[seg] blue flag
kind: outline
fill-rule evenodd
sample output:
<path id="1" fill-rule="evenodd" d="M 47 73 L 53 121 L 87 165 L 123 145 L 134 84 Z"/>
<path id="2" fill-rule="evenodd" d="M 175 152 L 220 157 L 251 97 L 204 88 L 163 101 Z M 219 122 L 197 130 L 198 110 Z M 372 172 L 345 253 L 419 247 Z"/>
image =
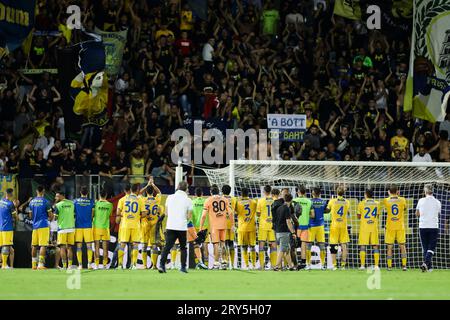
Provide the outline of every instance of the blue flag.
<path id="1" fill-rule="evenodd" d="M 2 52 L 10 52 L 21 46 L 23 42 L 27 37 L 34 25 L 35 15 L 35 8 L 36 0 L 0 0 L 0 57 Z"/>
<path id="2" fill-rule="evenodd" d="M 58 62 L 59 60 L 58 72 L 60 76 L 61 84 L 64 100 L 64 113 L 66 128 L 69 132 L 78 132 L 82 125 L 89 125 L 102 126 L 108 122 L 107 105 L 108 107 L 108 77 L 105 71 L 106 61 L 105 47 L 102 41 L 93 40 L 89 40 L 80 43 L 72 47 L 61 49 L 58 53 Z"/>

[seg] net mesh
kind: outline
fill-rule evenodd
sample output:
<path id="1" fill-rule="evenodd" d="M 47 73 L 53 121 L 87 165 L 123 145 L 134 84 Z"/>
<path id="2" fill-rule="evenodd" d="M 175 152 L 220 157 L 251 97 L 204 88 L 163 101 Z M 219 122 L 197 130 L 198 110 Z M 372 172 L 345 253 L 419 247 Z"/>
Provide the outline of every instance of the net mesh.
<path id="1" fill-rule="evenodd" d="M 408 259 L 407 265 L 410 269 L 419 267 L 423 260 L 422 248 L 420 242 L 418 226 L 418 219 L 415 215 L 417 202 L 423 195 L 424 184 L 431 183 L 434 187 L 434 195 L 442 204 L 442 210 L 439 219 L 440 234 L 433 263 L 435 268 L 446 269 L 450 268 L 450 164 L 387 163 L 337 162 L 271 161 L 250 161 L 240 160 L 234 162 L 228 167 L 220 169 L 204 169 L 210 183 L 220 185 L 229 184 L 233 187 L 234 195 L 239 196 L 241 189 L 245 187 L 249 189 L 251 198 L 259 198 L 262 194 L 262 187 L 267 184 L 277 188 L 288 188 L 293 195 L 298 185 L 304 185 L 308 191 L 307 196 L 311 198 L 311 190 L 315 187 L 320 187 L 322 191 L 322 198 L 329 200 L 334 196 L 337 186 L 344 186 L 346 190 L 345 197 L 350 200 L 351 206 L 348 221 L 350 240 L 347 261 L 348 266 L 355 268 L 359 266 L 359 248 L 357 244 L 359 229 L 359 221 L 356 216 L 358 203 L 364 198 L 364 190 L 369 187 L 374 191 L 374 198 L 379 199 L 386 198 L 389 185 L 394 184 L 398 186 L 400 195 L 407 199 L 408 208 L 405 217 L 407 255 Z M 386 247 L 384 243 L 384 231 L 386 220 L 386 215 L 383 209 L 379 219 L 380 257 L 380 267 L 386 267 Z M 319 268 L 319 249 L 316 245 L 312 247 L 312 265 Z M 400 252 L 397 244 L 394 248 L 393 267 L 401 267 L 401 261 Z M 367 252 L 366 265 L 370 265 L 374 262 L 372 252 L 368 248 Z M 328 240 L 329 222 L 325 221 L 326 236 Z M 241 266 L 241 259 L 238 253 L 236 266 Z"/>

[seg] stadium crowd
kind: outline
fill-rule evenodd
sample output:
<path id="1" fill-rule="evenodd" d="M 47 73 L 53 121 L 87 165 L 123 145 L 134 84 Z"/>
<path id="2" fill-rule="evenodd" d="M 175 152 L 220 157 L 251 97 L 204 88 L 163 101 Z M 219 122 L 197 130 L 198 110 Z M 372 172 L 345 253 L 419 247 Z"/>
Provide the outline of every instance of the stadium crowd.
<path id="1" fill-rule="evenodd" d="M 448 113 L 445 122 L 431 123 L 413 118 L 410 113 L 402 112 L 410 48 L 409 37 L 368 30 L 362 23 L 333 15 L 333 1 L 318 0 L 312 1 L 208 0 L 207 21 L 198 17 L 184 0 L 127 0 L 79 1 L 85 30 L 93 32 L 94 26 L 106 31 L 129 30 L 120 75 L 110 85 L 113 92 L 111 118 L 98 137 L 88 142 L 73 138 L 66 132 L 64 115 L 58 75 L 47 72 L 34 74 L 22 73 L 20 69 L 53 69 L 58 64 L 56 50 L 78 43 L 81 31 L 69 31 L 65 25 L 66 7 L 75 1 L 39 0 L 39 13 L 36 18 L 35 31 L 42 31 L 40 35 L 34 35 L 29 56 L 19 49 L 0 61 L 0 174 L 18 173 L 23 182 L 41 173 L 49 186 L 62 183 L 61 176 L 98 174 L 108 182 L 127 180 L 128 175 L 150 174 L 167 185 L 173 185 L 175 173 L 170 158 L 172 130 L 182 127 L 191 128 L 195 119 L 205 119 L 206 127 L 267 129 L 267 113 L 307 114 L 307 130 L 303 143 L 282 143 L 279 156 L 282 160 L 450 161 L 449 144 L 450 118 Z M 122 191 L 111 184 L 109 192 L 113 194 Z M 200 173 L 193 170 L 188 174 Z"/>

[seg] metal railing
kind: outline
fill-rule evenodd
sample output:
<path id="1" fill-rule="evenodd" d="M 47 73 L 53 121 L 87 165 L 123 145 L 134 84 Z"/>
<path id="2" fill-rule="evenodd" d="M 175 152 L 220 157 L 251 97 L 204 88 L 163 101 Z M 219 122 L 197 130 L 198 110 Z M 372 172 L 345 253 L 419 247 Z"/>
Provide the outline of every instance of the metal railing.
<path id="1" fill-rule="evenodd" d="M 16 188 L 17 197 L 22 203 L 26 201 L 31 197 L 35 196 L 35 190 L 39 185 L 43 185 L 50 194 L 60 190 L 66 193 L 67 198 L 72 199 L 78 197 L 82 186 L 87 186 L 91 198 L 98 198 L 100 191 L 104 188 L 107 192 L 109 198 L 122 193 L 126 184 L 140 184 L 146 186 L 148 179 L 148 175 L 114 175 L 110 177 L 102 176 L 97 174 L 85 175 L 72 175 L 50 176 L 43 174 L 36 174 L 31 178 L 22 178 L 17 175 L 10 175 L 4 176 L 5 180 L 7 176 L 11 180 L 16 179 L 15 187 L 8 185 L 2 183 L 2 193 L 9 187 Z M 186 175 L 182 178 L 189 181 L 190 186 L 197 187 L 208 188 L 210 184 L 207 176 L 197 175 L 189 176 L 189 180 Z M 155 184 L 161 189 L 162 193 L 170 194 L 174 192 L 175 186 L 170 186 L 167 181 L 161 178 L 155 178 Z"/>

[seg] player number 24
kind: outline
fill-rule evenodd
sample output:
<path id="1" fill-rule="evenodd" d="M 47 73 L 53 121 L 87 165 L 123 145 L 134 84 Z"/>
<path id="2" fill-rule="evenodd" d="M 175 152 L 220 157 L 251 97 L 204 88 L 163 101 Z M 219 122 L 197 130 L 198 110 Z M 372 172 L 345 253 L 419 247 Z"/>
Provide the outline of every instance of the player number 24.
<path id="1" fill-rule="evenodd" d="M 369 207 L 365 207 L 364 209 L 366 213 L 365 214 L 364 218 L 366 219 L 370 219 L 370 216 L 376 217 L 377 213 L 377 208 L 375 207 L 371 212 L 371 208 Z"/>

